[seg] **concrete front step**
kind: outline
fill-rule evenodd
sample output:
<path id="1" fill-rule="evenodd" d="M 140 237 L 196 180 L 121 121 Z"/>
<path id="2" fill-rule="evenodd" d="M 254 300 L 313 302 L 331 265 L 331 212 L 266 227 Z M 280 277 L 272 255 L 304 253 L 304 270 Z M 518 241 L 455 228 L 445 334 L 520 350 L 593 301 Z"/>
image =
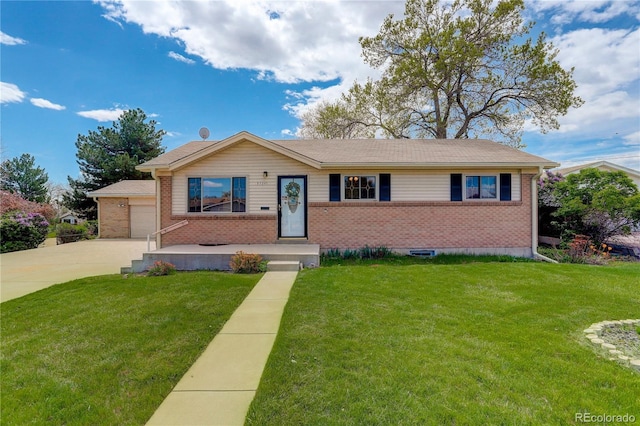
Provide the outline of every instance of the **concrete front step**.
<path id="1" fill-rule="evenodd" d="M 319 244 L 297 244 L 293 245 L 281 244 L 248 244 L 244 245 L 201 246 L 197 245 L 171 246 L 143 254 L 143 260 L 133 262 L 131 269 L 124 273 L 132 272 L 136 273 L 143 272 L 151 267 L 157 261 L 163 261 L 175 265 L 177 270 L 230 270 L 229 264 L 232 257 L 239 251 L 252 254 L 258 254 L 265 260 L 269 262 L 295 262 L 306 267 L 314 267 L 320 264 Z M 298 269 L 285 269 L 292 271 Z"/>
<path id="2" fill-rule="evenodd" d="M 301 268 L 301 263 L 298 261 L 280 261 L 274 260 L 276 261 L 269 261 L 267 265 L 267 271 L 271 272 L 274 271 L 293 271 L 298 272 Z"/>

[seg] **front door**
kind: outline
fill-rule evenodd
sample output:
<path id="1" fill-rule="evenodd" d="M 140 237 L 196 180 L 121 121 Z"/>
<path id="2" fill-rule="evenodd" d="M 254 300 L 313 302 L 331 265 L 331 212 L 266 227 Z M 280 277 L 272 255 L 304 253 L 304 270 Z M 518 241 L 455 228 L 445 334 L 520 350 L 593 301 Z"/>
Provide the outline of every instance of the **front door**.
<path id="1" fill-rule="evenodd" d="M 278 176 L 278 194 L 279 238 L 307 238 L 307 211 L 306 207 L 307 191 L 307 180 L 306 176 Z"/>

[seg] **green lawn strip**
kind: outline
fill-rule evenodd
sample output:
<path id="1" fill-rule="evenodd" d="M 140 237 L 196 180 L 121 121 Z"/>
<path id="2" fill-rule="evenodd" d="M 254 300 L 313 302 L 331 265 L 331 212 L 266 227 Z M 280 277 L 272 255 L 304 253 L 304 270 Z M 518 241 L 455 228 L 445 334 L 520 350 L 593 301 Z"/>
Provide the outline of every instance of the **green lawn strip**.
<path id="1" fill-rule="evenodd" d="M 382 262 L 359 266 L 334 266 L 302 271 L 293 288 L 275 345 L 247 418 L 248 425 L 317 424 L 572 424 L 576 412 L 640 415 L 640 374 L 602 357 L 585 340 L 583 330 L 593 322 L 640 317 L 640 264 L 628 264 L 605 267 L 530 263 L 479 263 L 455 265 L 388 265 Z"/>
<path id="2" fill-rule="evenodd" d="M 58 285 L 24 297 L 1 304 L 1 418 L 4 425 L 46 424 L 87 425 L 144 424 L 221 328 L 262 275 L 238 275 L 210 272 L 192 272 L 159 277 L 132 276 L 126 279 L 119 275 L 92 277 Z"/>

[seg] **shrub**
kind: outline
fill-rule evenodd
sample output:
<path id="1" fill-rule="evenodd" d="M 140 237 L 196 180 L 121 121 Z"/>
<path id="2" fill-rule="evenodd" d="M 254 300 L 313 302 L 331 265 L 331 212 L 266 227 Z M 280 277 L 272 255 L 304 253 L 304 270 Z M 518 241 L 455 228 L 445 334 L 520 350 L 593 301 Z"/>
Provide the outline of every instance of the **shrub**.
<path id="1" fill-rule="evenodd" d="M 552 259 L 562 263 L 577 263 L 582 264 L 605 265 L 611 258 L 612 247 L 604 243 L 598 244 L 593 243 L 589 237 L 584 235 L 575 235 L 573 239 L 568 243 L 564 249 L 539 248 L 538 252 Z"/>
<path id="2" fill-rule="evenodd" d="M 3 253 L 37 248 L 46 238 L 48 231 L 49 224 L 43 215 L 38 213 L 22 213 L 19 212 L 6 215 L 2 218 L 0 226 L 0 252 Z"/>
<path id="3" fill-rule="evenodd" d="M 321 256 L 327 259 L 379 259 L 391 257 L 393 256 L 393 252 L 388 248 L 384 246 L 372 247 L 365 245 L 364 247 L 357 249 L 345 249 L 343 252 L 336 248 L 329 249 L 329 250 Z"/>
<path id="4" fill-rule="evenodd" d="M 232 257 L 229 265 L 233 272 L 238 273 L 257 273 L 266 271 L 266 266 L 267 262 L 263 260 L 261 256 L 257 254 L 252 254 L 246 253 L 242 251 L 239 251 Z"/>
<path id="5" fill-rule="evenodd" d="M 81 226 L 85 227 L 86 231 L 89 236 L 97 236 L 98 234 L 98 221 L 96 220 L 90 220 L 81 224 Z"/>
<path id="6" fill-rule="evenodd" d="M 176 269 L 175 265 L 160 260 L 153 263 L 155 264 L 147 271 L 147 276 L 164 276 L 169 275 L 175 273 Z"/>
<path id="7" fill-rule="evenodd" d="M 380 259 L 388 257 L 392 255 L 391 250 L 386 247 L 382 246 L 374 247 L 370 247 L 366 245 L 359 250 L 360 258 L 365 259 Z"/>
<path id="8" fill-rule="evenodd" d="M 89 234 L 86 227 L 82 225 L 74 225 L 66 223 L 61 223 L 56 226 L 56 230 L 57 240 L 58 244 L 62 244 L 74 242 L 89 239 Z"/>

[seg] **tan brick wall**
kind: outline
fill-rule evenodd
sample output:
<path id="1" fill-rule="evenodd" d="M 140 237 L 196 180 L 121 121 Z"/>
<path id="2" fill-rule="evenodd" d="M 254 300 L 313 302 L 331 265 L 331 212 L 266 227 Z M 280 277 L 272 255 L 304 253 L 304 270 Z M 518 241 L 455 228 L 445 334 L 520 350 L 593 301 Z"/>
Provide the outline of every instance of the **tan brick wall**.
<path id="1" fill-rule="evenodd" d="M 448 248 L 453 249 L 476 248 L 524 248 L 531 247 L 531 214 L 530 181 L 532 176 L 524 175 L 521 186 L 523 201 L 507 202 L 368 202 L 364 203 L 342 202 L 311 203 L 309 207 L 309 241 L 320 244 L 322 249 L 335 248 L 358 248 L 365 245 L 374 246 L 384 245 L 389 248 L 399 249 L 418 248 Z"/>
<path id="2" fill-rule="evenodd" d="M 376 246 L 383 245 L 393 249 L 414 248 L 463 249 L 468 248 L 484 248 L 497 249 L 504 248 L 525 249 L 531 247 L 531 208 L 530 183 L 533 175 L 523 175 L 521 183 L 522 201 L 502 202 L 362 202 L 315 202 L 308 205 L 308 220 L 309 242 L 320 244 L 322 249 L 339 248 L 358 248 L 365 245 Z M 162 246 L 179 244 L 246 243 L 274 243 L 277 239 L 277 216 L 243 214 L 223 215 L 171 215 L 171 177 L 161 177 L 162 211 L 162 229 L 186 218 L 190 224 L 162 236 Z"/>
<path id="3" fill-rule="evenodd" d="M 99 198 L 99 232 L 100 238 L 129 238 L 130 234 L 129 211 L 129 207 L 127 198 Z M 119 207 L 122 203 L 123 207 Z"/>
<path id="4" fill-rule="evenodd" d="M 171 177 L 160 177 L 161 183 L 161 228 L 165 228 L 173 224 L 186 219 L 189 224 L 161 236 L 161 247 L 183 244 L 213 244 L 274 243 L 277 239 L 277 219 L 275 215 L 236 214 L 212 215 L 171 215 Z"/>

